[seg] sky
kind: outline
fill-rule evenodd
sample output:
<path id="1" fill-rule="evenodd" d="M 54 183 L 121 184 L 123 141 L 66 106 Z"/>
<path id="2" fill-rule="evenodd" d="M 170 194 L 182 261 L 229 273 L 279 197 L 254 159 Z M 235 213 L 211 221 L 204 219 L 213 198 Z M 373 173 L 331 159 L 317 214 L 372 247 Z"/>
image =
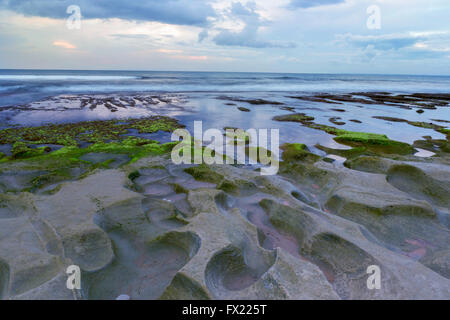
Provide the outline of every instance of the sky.
<path id="1" fill-rule="evenodd" d="M 253 72 L 333 73 L 450 75 L 450 0 L 202 0 L 0 0 L 0 69 L 70 69 L 93 70 L 151 70 Z"/>

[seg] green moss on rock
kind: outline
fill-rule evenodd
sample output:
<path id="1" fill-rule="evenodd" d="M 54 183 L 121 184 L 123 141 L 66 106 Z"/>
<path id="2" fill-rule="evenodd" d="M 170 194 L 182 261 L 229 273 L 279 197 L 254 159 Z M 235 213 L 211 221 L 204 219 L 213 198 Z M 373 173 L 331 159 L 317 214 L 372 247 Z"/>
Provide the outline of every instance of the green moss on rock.
<path id="1" fill-rule="evenodd" d="M 223 179 L 222 175 L 214 171 L 207 165 L 202 164 L 198 166 L 185 169 L 184 171 L 194 177 L 195 180 L 206 182 L 219 184 Z"/>
<path id="2" fill-rule="evenodd" d="M 18 142 L 22 142 L 28 144 L 53 144 L 65 146 L 77 146 L 79 142 L 87 142 L 92 143 L 107 142 L 113 140 L 123 140 L 122 135 L 127 133 L 129 129 L 134 129 L 141 133 L 152 133 L 160 131 L 165 131 L 170 132 L 183 126 L 179 124 L 177 120 L 171 118 L 159 116 L 145 118 L 122 120 L 92 121 L 63 124 L 53 124 L 36 127 L 17 127 L 0 130 L 0 144 L 14 144 Z"/>
<path id="3" fill-rule="evenodd" d="M 372 154 L 366 150 L 368 149 L 364 147 L 357 147 L 350 149 L 347 150 L 339 149 L 328 148 L 318 144 L 315 147 L 329 154 L 335 155 L 349 159 L 355 158 L 361 155 L 366 154 Z"/>
<path id="4" fill-rule="evenodd" d="M 302 161 L 315 162 L 319 160 L 321 156 L 318 156 L 310 152 L 306 146 L 307 145 L 296 143 L 293 144 L 287 143 L 280 147 L 281 150 L 283 150 L 282 159 L 283 161 L 290 162 Z"/>
<path id="5" fill-rule="evenodd" d="M 309 122 L 315 120 L 315 118 L 311 116 L 309 116 L 303 113 L 297 113 L 295 114 L 291 114 L 279 116 L 274 117 L 273 120 L 283 122 L 297 122 L 302 123 Z"/>
<path id="6" fill-rule="evenodd" d="M 82 159 L 82 156 L 92 153 L 123 154 L 128 155 L 131 160 L 126 163 L 132 163 L 142 158 L 153 155 L 162 155 L 170 152 L 177 143 L 160 144 L 154 141 L 149 140 L 148 144 L 141 145 L 141 140 L 130 137 L 125 140 L 120 142 L 102 143 L 97 143 L 85 148 L 81 148 L 74 146 L 70 146 L 64 147 L 56 151 L 48 153 L 45 147 L 34 149 L 25 147 L 21 144 L 16 146 L 11 157 L 4 157 L 0 162 L 4 163 L 13 161 L 18 163 L 17 165 L 23 168 L 23 170 L 41 170 L 63 168 L 78 167 L 81 165 L 91 167 L 91 169 L 100 168 L 108 168 L 110 163 L 115 159 L 110 159 L 104 162 L 94 164 Z"/>
<path id="7" fill-rule="evenodd" d="M 388 154 L 398 154 L 402 155 L 413 154 L 415 151 L 411 145 L 401 142 L 390 140 L 386 135 L 380 134 L 360 132 L 353 132 L 325 125 L 319 124 L 312 122 L 315 118 L 302 113 L 297 114 L 293 114 L 274 117 L 272 120 L 286 122 L 296 122 L 313 129 L 321 130 L 330 134 L 337 136 L 334 140 L 340 143 L 354 147 L 365 147 L 370 151 L 377 153 Z"/>
<path id="8" fill-rule="evenodd" d="M 227 193 L 234 194 L 238 194 L 239 192 L 239 187 L 233 182 L 228 180 L 224 180 L 220 185 L 218 188 L 218 189 L 223 191 Z"/>
<path id="9" fill-rule="evenodd" d="M 356 158 L 347 160 L 344 164 L 347 168 L 351 169 L 365 172 L 382 174 L 386 173 L 391 165 L 391 162 L 383 158 L 374 156 L 364 156 Z"/>
<path id="10" fill-rule="evenodd" d="M 28 146 L 28 145 L 22 142 L 15 142 L 11 150 L 13 160 L 14 159 L 25 159 L 39 156 L 49 152 L 52 150 L 48 147 L 42 147 L 33 149 L 29 147 Z"/>
<path id="11" fill-rule="evenodd" d="M 340 143 L 351 146 L 356 147 L 366 147 L 370 151 L 377 153 L 396 154 L 404 155 L 411 154 L 415 153 L 415 149 L 410 145 L 406 143 L 391 140 L 385 135 L 380 134 L 357 132 L 341 131 L 337 133 L 338 135 L 334 140 Z"/>
<path id="12" fill-rule="evenodd" d="M 171 185 L 173 188 L 176 194 L 188 194 L 189 191 L 182 186 L 178 184 L 171 184 Z"/>
<path id="13" fill-rule="evenodd" d="M 54 167 L 69 166 L 85 162 L 79 158 L 87 153 L 101 153 L 126 154 L 130 156 L 131 163 L 147 156 L 164 154 L 171 151 L 177 142 L 160 144 L 156 141 L 130 136 L 122 136 L 130 129 L 135 129 L 142 133 L 150 133 L 160 131 L 171 131 L 182 126 L 174 119 L 163 117 L 149 117 L 151 118 L 134 119 L 123 121 L 114 120 L 102 121 L 95 121 L 65 124 L 50 125 L 38 127 L 12 128 L 0 130 L 0 144 L 12 144 L 11 157 L 1 156 L 0 162 L 27 160 L 34 166 L 43 167 Z M 56 144 L 64 147 L 52 153 L 50 147 L 31 148 L 30 146 L 42 144 Z M 78 147 L 78 142 L 91 142 L 90 146 L 83 148 Z"/>
<path id="14" fill-rule="evenodd" d="M 250 112 L 251 110 L 247 108 L 243 107 L 238 107 L 238 110 L 244 112 Z"/>
<path id="15" fill-rule="evenodd" d="M 450 141 L 450 129 L 443 128 L 436 130 L 441 133 L 446 135 L 448 141 L 449 139 Z"/>
<path id="16" fill-rule="evenodd" d="M 433 129 L 438 130 L 442 128 L 442 126 L 436 125 L 432 123 L 424 122 L 418 122 L 408 121 L 408 125 L 409 124 L 413 126 L 429 129 Z"/>

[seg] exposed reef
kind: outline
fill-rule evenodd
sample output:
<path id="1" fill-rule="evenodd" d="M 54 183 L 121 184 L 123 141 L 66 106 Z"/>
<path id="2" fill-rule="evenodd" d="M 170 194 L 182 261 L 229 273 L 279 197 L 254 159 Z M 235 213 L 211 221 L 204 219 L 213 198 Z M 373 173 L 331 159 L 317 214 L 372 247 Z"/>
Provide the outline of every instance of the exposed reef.
<path id="1" fill-rule="evenodd" d="M 161 144 L 157 141 L 134 136 L 125 135 L 129 129 L 134 129 L 141 133 L 152 133 L 160 131 L 172 131 L 182 126 L 174 119 L 163 117 L 153 117 L 149 118 L 120 121 L 113 120 L 107 121 L 84 122 L 73 124 L 67 124 L 5 129 L 0 131 L 0 143 L 10 145 L 10 156 L 4 155 L 0 158 L 0 191 L 5 192 L 18 192 L 22 191 L 37 192 L 57 192 L 56 186 L 58 182 L 80 178 L 99 168 L 116 168 L 127 163 L 132 163 L 144 157 L 160 155 L 170 152 L 176 143 Z"/>
<path id="2" fill-rule="evenodd" d="M 390 140 L 386 135 L 360 132 L 353 132 L 325 125 L 314 123 L 315 118 L 302 113 L 292 114 L 274 117 L 273 120 L 283 122 L 298 122 L 305 126 L 315 129 L 321 130 L 336 136 L 334 140 L 342 144 L 354 147 L 363 147 L 371 152 L 389 154 L 400 154 L 398 155 L 413 154 L 416 150 L 408 144 L 401 142 Z"/>
<path id="3" fill-rule="evenodd" d="M 124 139 L 122 136 L 132 129 L 136 129 L 140 133 L 154 133 L 161 130 L 169 132 L 182 127 L 176 120 L 166 117 L 155 116 L 146 118 L 121 120 L 97 121 L 81 122 L 65 124 L 54 124 L 36 127 L 17 127 L 0 130 L 0 144 L 13 144 L 18 143 L 39 145 L 46 144 L 50 144 L 66 146 L 76 146 L 83 142 L 92 143 L 96 143 Z"/>
<path id="4" fill-rule="evenodd" d="M 237 102 L 242 102 L 247 103 L 253 105 L 284 105 L 284 103 L 279 102 L 275 101 L 271 101 L 263 99 L 248 99 L 236 97 L 222 96 L 220 96 L 216 99 L 223 100 Z M 227 104 L 230 105 L 235 105 L 233 104 Z"/>
<path id="5" fill-rule="evenodd" d="M 412 94 L 397 94 L 397 95 L 385 92 L 353 92 L 355 93 L 343 94 L 319 94 L 308 96 L 290 96 L 290 98 L 312 102 L 317 102 L 331 104 L 341 104 L 348 103 L 368 105 L 386 105 L 393 106 L 405 109 L 409 109 L 416 108 L 417 110 L 430 109 L 432 110 L 438 107 L 448 107 L 450 102 L 450 95 L 446 94 L 424 94 L 420 93 Z"/>
<path id="6" fill-rule="evenodd" d="M 247 108 L 243 107 L 238 107 L 238 110 L 244 112 L 250 112 L 251 110 Z"/>
<path id="7" fill-rule="evenodd" d="M 450 286 L 447 244 L 450 240 L 448 203 L 449 181 L 437 179 L 449 168 L 434 162 L 424 166 L 419 163 L 380 158 L 365 166 L 378 173 L 369 173 L 354 162 L 354 170 L 337 166 L 312 153 L 303 144 L 284 144 L 279 176 L 264 177 L 253 171 L 232 166 L 173 165 L 167 155 L 150 155 L 116 169 L 99 168 L 80 178 L 57 182 L 58 189 L 51 193 L 14 192 L 0 195 L 0 232 L 0 293 L 5 299 L 114 299 L 123 294 L 138 299 L 448 299 Z M 82 268 L 82 290 L 72 292 L 65 287 L 65 268 L 73 263 Z M 382 290 L 366 290 L 367 267 L 371 265 L 381 266 L 382 274 Z M 29 234 L 25 242 L 21 234 Z"/>
<path id="8" fill-rule="evenodd" d="M 283 105 L 288 114 L 275 117 L 276 122 L 296 127 L 300 125 L 330 134 L 335 142 L 351 148 L 343 149 L 302 144 L 302 138 L 281 145 L 279 175 L 261 176 L 260 165 L 174 165 L 169 155 L 176 143 L 161 144 L 150 137 L 154 133 L 171 131 L 183 127 L 176 119 L 159 116 L 136 119 L 96 121 L 29 127 L 16 127 L 0 130 L 0 299 L 81 299 L 116 299 L 124 294 L 133 300 L 152 299 L 243 299 L 247 300 L 282 299 L 403 299 L 450 299 L 450 162 L 449 131 L 446 127 L 419 121 L 409 124 L 443 133 L 447 138 L 425 137 L 412 145 L 389 139 L 387 135 L 352 131 L 316 123 L 314 117 Z M 449 95 L 366 93 L 340 95 L 320 95 L 295 99 L 341 104 L 343 112 L 347 103 L 395 105 L 404 108 L 428 109 L 448 106 Z M 82 290 L 68 290 L 66 268 L 75 264 L 82 269 Z M 245 131 L 233 136 L 225 126 L 224 133 L 227 143 L 243 145 L 246 151 L 256 148 Z M 381 269 L 381 290 L 367 289 L 367 268 L 374 265 Z M 255 105 L 280 105 L 274 101 L 222 97 L 227 100 Z M 114 98 L 102 100 L 112 112 L 122 109 Z M 416 156 L 416 149 L 430 150 L 434 156 L 424 158 Z M 84 108 L 88 109 L 97 101 L 86 99 Z M 383 118 L 388 121 L 408 122 L 401 119 Z"/>

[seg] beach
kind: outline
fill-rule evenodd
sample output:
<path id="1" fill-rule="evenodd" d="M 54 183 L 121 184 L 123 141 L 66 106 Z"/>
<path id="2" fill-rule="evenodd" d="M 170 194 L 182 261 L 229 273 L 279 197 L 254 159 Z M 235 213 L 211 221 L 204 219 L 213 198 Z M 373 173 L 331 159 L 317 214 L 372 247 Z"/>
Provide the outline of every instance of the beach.
<path id="1" fill-rule="evenodd" d="M 122 295 L 132 299 L 248 299 L 259 300 L 292 299 L 450 299 L 450 101 L 450 77 L 416 76 L 174 72 L 48 71 L 0 70 L 0 299 L 116 299 Z M 202 122 L 202 130 L 215 129 L 225 136 L 225 144 L 240 144 L 245 153 L 264 150 L 270 159 L 278 165 L 277 175 L 263 175 L 264 165 L 260 152 L 252 161 L 231 164 L 173 163 L 173 151 L 180 144 L 172 133 L 183 129 L 194 136 L 195 122 Z M 256 132 L 278 130 L 277 149 L 272 141 L 264 148 L 247 133 L 251 128 Z M 68 291 L 66 268 L 72 264 L 80 267 L 82 288 Z M 380 289 L 368 290 L 368 269 L 376 265 L 382 274 Z M 187 150 L 202 157 L 208 148 L 206 142 L 199 146 L 189 140 Z M 230 137 L 226 131 L 238 129 L 244 133 Z"/>

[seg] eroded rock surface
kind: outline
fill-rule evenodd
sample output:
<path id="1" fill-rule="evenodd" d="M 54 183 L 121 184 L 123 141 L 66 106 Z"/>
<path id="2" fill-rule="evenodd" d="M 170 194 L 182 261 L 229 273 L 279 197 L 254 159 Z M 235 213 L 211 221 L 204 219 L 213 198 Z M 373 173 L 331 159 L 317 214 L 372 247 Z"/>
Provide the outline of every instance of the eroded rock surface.
<path id="1" fill-rule="evenodd" d="M 211 166 L 200 170 L 214 172 L 214 176 L 201 174 L 187 166 L 174 166 L 166 155 L 145 158 L 117 169 L 99 169 L 80 179 L 61 182 L 57 190 L 49 194 L 20 192 L 11 192 L 0 195 L 0 297 L 6 299 L 113 299 L 125 295 L 131 299 L 450 299 L 450 244 L 448 193 L 448 167 L 440 162 L 423 165 L 418 162 L 388 159 L 352 162 L 353 169 L 315 157 L 286 158 L 277 176 L 263 177 L 256 171 L 233 166 Z M 77 264 L 82 270 L 82 290 L 66 289 L 66 267 Z M 367 289 L 367 268 L 373 264 L 381 268 L 381 290 Z"/>

